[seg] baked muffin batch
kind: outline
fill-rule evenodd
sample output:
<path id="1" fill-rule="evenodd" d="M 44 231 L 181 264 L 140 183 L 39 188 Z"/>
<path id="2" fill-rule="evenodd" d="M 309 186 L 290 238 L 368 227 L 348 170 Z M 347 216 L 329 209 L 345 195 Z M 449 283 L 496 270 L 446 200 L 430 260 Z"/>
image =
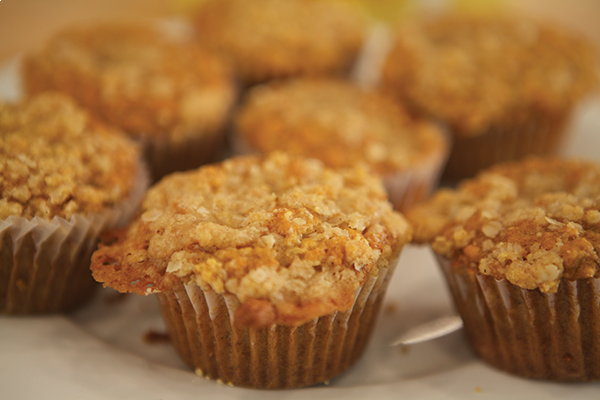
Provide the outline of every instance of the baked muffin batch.
<path id="1" fill-rule="evenodd" d="M 390 278 L 406 243 L 431 244 L 464 322 L 467 339 L 481 358 L 498 368 L 520 376 L 557 381 L 600 381 L 600 164 L 546 157 L 558 151 L 574 108 L 599 85 L 596 53 L 586 42 L 556 28 L 517 18 L 447 15 L 407 23 L 397 28 L 377 89 L 362 89 L 348 77 L 369 32 L 369 22 L 353 9 L 331 1 L 208 0 L 190 18 L 189 29 L 177 30 L 157 24 L 100 24 L 66 30 L 53 37 L 43 48 L 24 57 L 22 72 L 27 99 L 19 104 L 0 104 L 0 314 L 62 313 L 84 305 L 99 282 L 125 293 L 156 294 L 172 343 L 185 363 L 199 375 L 235 386 L 276 389 L 308 386 L 334 378 L 355 364 L 369 341 Z M 447 185 L 470 176 L 455 188 L 436 189 L 442 174 Z"/>

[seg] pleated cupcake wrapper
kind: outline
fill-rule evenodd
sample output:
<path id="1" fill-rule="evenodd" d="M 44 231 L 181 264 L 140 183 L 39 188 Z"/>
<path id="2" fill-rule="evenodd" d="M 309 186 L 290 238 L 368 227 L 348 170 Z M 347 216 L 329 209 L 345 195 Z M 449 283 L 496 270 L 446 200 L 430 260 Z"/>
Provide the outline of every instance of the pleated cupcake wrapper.
<path id="1" fill-rule="evenodd" d="M 446 162 L 450 146 L 448 134 L 444 132 L 445 141 L 446 143 L 441 147 L 425 161 L 407 170 L 401 170 L 389 173 L 381 177 L 389 198 L 395 209 L 403 212 L 407 211 L 410 207 L 428 197 L 431 192 L 437 187 L 444 166 Z M 258 153 L 239 133 L 233 131 L 232 136 L 230 140 L 234 153 L 240 155 Z"/>
<path id="2" fill-rule="evenodd" d="M 50 222 L 37 217 L 30 219 L 12 216 L 0 222 L 0 314 L 29 314 L 68 311 L 82 304 L 91 297 L 97 285 L 93 279 L 89 267 L 91 255 L 95 249 L 101 233 L 107 229 L 125 226 L 135 211 L 148 185 L 148 175 L 144 167 L 140 171 L 129 198 L 118 205 L 99 214 L 92 213 L 87 215 L 76 214 L 68 221 L 60 217 L 55 217 Z"/>
<path id="3" fill-rule="evenodd" d="M 193 135 L 188 135 L 184 140 L 170 140 L 167 136 L 153 137 L 143 137 L 140 141 L 144 150 L 145 158 L 149 166 L 151 177 L 153 182 L 157 181 L 165 175 L 177 171 L 182 171 L 198 167 L 204 164 L 218 160 L 225 147 L 225 127 L 219 127 L 217 128 L 204 130 L 201 134 Z"/>
<path id="4" fill-rule="evenodd" d="M 410 169 L 403 171 L 399 171 L 385 175 L 381 178 L 385 187 L 390 201 L 396 210 L 405 212 L 414 205 L 427 198 L 437 186 L 445 164 L 447 159 L 450 146 L 448 135 L 444 133 L 446 141 L 445 145 L 441 147 L 424 162 Z"/>
<path id="5" fill-rule="evenodd" d="M 452 268 L 450 260 L 437 256 L 446 276 L 458 310 L 464 320 L 466 334 L 475 351 L 487 362 L 500 369 L 524 377 L 557 381 L 600 381 L 600 279 L 582 279 L 575 281 L 561 281 L 557 293 L 545 294 L 537 290 L 523 289 L 505 280 L 499 281 L 490 276 L 467 271 L 466 266 Z"/>
<path id="6" fill-rule="evenodd" d="M 366 37 L 358 57 L 352 68 L 350 75 L 350 80 L 357 85 L 365 89 L 376 89 L 380 82 L 383 66 L 391 48 L 393 43 L 393 39 L 389 28 L 386 24 L 380 23 L 374 23 Z"/>
<path id="7" fill-rule="evenodd" d="M 390 278 L 397 263 L 397 259 L 388 267 L 380 269 L 378 275 L 369 277 L 357 292 L 354 306 L 348 311 L 338 312 L 314 319 L 299 326 L 274 325 L 261 329 L 244 328 L 237 325 L 235 319 L 235 311 L 240 304 L 236 296 L 229 294 L 218 294 L 208 287 L 200 287 L 194 284 L 179 287 L 172 291 L 159 294 L 161 309 L 175 347 L 182 358 L 197 374 L 226 384 L 251 388 L 278 389 L 301 387 L 327 381 L 348 369 L 359 357 L 367 344 Z"/>
<path id="8" fill-rule="evenodd" d="M 248 142 L 239 132 L 236 128 L 234 123 L 234 126 L 229 133 L 230 137 L 229 136 L 229 141 L 234 155 L 243 155 L 256 154 L 259 152 L 255 148 L 251 146 Z"/>
<path id="9" fill-rule="evenodd" d="M 554 155 L 559 151 L 567 132 L 566 128 L 571 114 L 571 109 L 565 112 L 552 114 L 546 113 L 533 114 L 523 121 L 517 121 L 508 126 L 492 125 L 483 134 L 464 138 L 455 136 L 453 147 L 443 174 L 442 180 L 450 183 L 454 183 L 461 179 L 474 176 L 479 171 L 492 165 L 502 162 L 521 159 L 528 155 Z"/>

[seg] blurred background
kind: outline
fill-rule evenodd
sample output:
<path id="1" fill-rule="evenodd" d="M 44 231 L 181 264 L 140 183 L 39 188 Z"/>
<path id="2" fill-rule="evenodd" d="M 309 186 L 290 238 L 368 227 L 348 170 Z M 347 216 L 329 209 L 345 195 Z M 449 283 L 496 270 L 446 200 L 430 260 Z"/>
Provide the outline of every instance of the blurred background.
<path id="1" fill-rule="evenodd" d="M 50 35 L 65 26 L 84 21 L 113 18 L 128 19 L 184 15 L 205 0 L 17 0 L 0 0 L 0 63 L 22 52 L 41 45 Z M 600 0 L 342 0 L 354 3 L 366 13 L 376 18 L 390 22 L 401 20 L 420 13 L 441 11 L 454 9 L 478 12 L 495 12 L 504 9 L 558 22 L 588 37 L 600 48 Z"/>

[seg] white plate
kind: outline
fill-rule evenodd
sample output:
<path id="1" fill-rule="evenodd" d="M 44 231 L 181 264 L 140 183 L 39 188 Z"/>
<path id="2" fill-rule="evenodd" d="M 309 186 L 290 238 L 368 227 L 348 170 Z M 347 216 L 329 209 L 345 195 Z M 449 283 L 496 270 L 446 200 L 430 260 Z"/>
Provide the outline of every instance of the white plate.
<path id="1" fill-rule="evenodd" d="M 169 344 L 144 342 L 143 337 L 150 330 L 165 332 L 155 298 L 132 295 L 119 296 L 110 289 L 101 290 L 90 305 L 70 315 L 45 317 L 0 317 L 0 399 L 78 399 L 101 400 L 128 399 L 281 399 L 340 399 L 349 400 L 366 398 L 387 399 L 462 399 L 471 397 L 490 399 L 520 398 L 535 399 L 583 399 L 598 398 L 600 383 L 586 384 L 558 384 L 527 380 L 511 376 L 487 366 L 472 353 L 460 331 L 439 339 L 405 348 L 390 347 L 389 343 L 399 333 L 415 325 L 453 312 L 448 291 L 429 250 L 409 246 L 404 252 L 389 289 L 382 313 L 370 344 L 364 355 L 351 370 L 326 385 L 287 391 L 263 391 L 229 387 L 198 377 L 185 367 Z M 583 106 L 574 122 L 572 140 L 566 144 L 564 153 L 600 160 L 600 100 L 596 99 Z M 0 66 L 0 98 L 13 100 L 19 97 L 18 60 Z"/>

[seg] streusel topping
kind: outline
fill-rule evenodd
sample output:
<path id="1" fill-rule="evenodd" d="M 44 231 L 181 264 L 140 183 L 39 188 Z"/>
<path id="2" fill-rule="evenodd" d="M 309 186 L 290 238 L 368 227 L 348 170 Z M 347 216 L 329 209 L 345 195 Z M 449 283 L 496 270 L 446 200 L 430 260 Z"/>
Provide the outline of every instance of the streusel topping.
<path id="1" fill-rule="evenodd" d="M 83 105 L 102 118 L 137 136 L 166 136 L 174 142 L 221 125 L 235 99 L 235 92 L 233 79 L 228 68 L 218 56 L 203 49 L 184 36 L 173 35 L 152 25 L 134 25 L 102 24 L 83 28 L 69 29 L 52 38 L 41 51 L 28 55 L 24 61 L 25 84 L 29 93 L 47 90 L 59 90 L 68 93 Z"/>
<path id="2" fill-rule="evenodd" d="M 331 1 L 275 0 L 214 0 L 203 4 L 195 15 L 195 22 L 201 41 L 220 50 L 230 58 L 246 83 L 256 83 L 270 79 L 301 75 L 320 75 L 326 73 L 340 73 L 348 67 L 361 48 L 366 28 L 365 22 L 351 9 L 344 4 Z"/>
<path id="3" fill-rule="evenodd" d="M 174 174 L 162 180 L 148 192 L 139 216 L 117 242 L 100 248 L 93 256 L 92 269 L 96 279 L 120 291 L 144 294 L 168 290 L 178 283 L 208 285 L 217 293 L 232 293 L 248 308 L 246 317 L 252 319 L 252 304 L 269 304 L 270 314 L 276 320 L 262 321 L 259 326 L 276 322 L 294 324 L 351 307 L 357 289 L 367 276 L 393 261 L 402 247 L 412 237 L 411 229 L 401 214 L 393 211 L 379 180 L 360 167 L 338 173 L 323 167 L 322 163 L 313 159 L 293 158 L 283 153 L 273 153 L 263 158 L 252 156 L 235 158 L 194 171 Z"/>
<path id="4" fill-rule="evenodd" d="M 341 80 L 317 79 L 299 79 L 282 83 L 275 83 L 256 87 L 250 92 L 236 117 L 237 133 L 254 149 L 264 153 L 275 150 L 284 150 L 293 154 L 321 159 L 328 167 L 345 168 L 364 162 L 380 174 L 412 168 L 432 158 L 446 148 L 446 141 L 439 128 L 423 119 L 413 119 L 390 99 L 376 93 L 366 91 Z"/>
<path id="5" fill-rule="evenodd" d="M 58 215 L 69 220 L 74 213 L 98 212 L 126 199 L 130 192 L 136 175 L 140 156 L 137 146 L 121 133 L 91 120 L 86 112 L 78 108 L 70 98 L 58 93 L 47 93 L 32 97 L 28 102 L 15 105 L 0 103 L 0 188 L 2 195 L 0 202 L 0 220 L 12 216 L 21 216 L 27 218 L 39 217 L 47 221 Z"/>
<path id="6" fill-rule="evenodd" d="M 545 112 L 562 111 L 598 86 L 598 61 L 596 51 L 584 41 L 551 26 L 523 19 L 495 16 L 450 15 L 405 26 L 397 32 L 395 44 L 384 67 L 382 87 L 394 93 L 420 112 L 439 118 L 450 124 L 459 136 L 472 136 L 484 133 L 487 126 L 522 118 L 523 112 Z"/>
<path id="7" fill-rule="evenodd" d="M 543 292 L 556 292 L 561 279 L 573 280 L 600 276 L 598 253 L 600 249 L 600 166 L 592 163 L 554 159 L 533 159 L 517 163 L 506 164 L 494 167 L 465 182 L 456 190 L 442 189 L 430 201 L 411 210 L 407 216 L 415 228 L 414 241 L 419 243 L 430 242 L 435 252 L 453 260 L 458 259 L 480 273 L 500 279 L 505 278 L 514 284 L 527 289 L 539 288 Z"/>

